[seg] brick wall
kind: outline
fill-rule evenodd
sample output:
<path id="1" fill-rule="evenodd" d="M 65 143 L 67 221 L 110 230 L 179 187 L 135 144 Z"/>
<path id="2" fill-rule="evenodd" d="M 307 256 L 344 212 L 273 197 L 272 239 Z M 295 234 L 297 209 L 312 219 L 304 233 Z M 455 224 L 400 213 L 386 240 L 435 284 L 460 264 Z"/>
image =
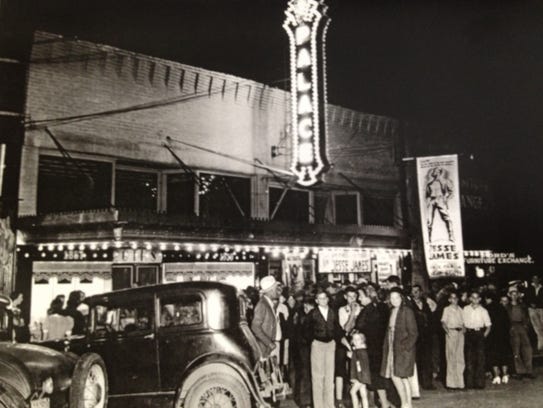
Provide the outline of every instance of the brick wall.
<path id="1" fill-rule="evenodd" d="M 132 160 L 177 165 L 171 155 L 163 146 L 168 136 L 175 140 L 207 148 L 241 160 L 234 160 L 174 142 L 172 146 L 187 164 L 198 169 L 246 174 L 257 177 L 258 191 L 266 191 L 266 172 L 243 162 L 253 163 L 255 159 L 275 168 L 287 170 L 290 162 L 289 121 L 289 93 L 246 79 L 121 50 L 112 47 L 64 38 L 51 34 L 38 32 L 35 37 L 29 73 L 26 113 L 33 126 L 27 131 L 24 156 L 26 160 L 21 177 L 21 215 L 35 213 L 37 153 L 56 148 L 43 129 L 46 124 L 66 149 L 73 154 L 81 153 Z M 361 185 L 397 191 L 398 172 L 393 160 L 393 145 L 398 123 L 390 118 L 366 114 L 336 106 L 328 105 L 330 162 L 335 165 L 326 178 L 327 182 L 345 185 L 345 180 L 337 174 L 342 173 Z M 253 214 L 266 214 L 266 207 L 256 199 L 253 203 Z M 282 155 L 271 159 L 271 145 L 279 145 Z M 124 113 L 118 110 L 150 106 L 154 107 Z M 90 115 L 84 120 L 73 118 L 81 115 Z"/>

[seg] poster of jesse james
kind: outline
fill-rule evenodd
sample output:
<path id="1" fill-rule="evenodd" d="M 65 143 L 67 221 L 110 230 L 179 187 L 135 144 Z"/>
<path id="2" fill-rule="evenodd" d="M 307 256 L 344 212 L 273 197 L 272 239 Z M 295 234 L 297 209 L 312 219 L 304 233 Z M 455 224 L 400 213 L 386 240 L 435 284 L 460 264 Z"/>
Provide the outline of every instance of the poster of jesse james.
<path id="1" fill-rule="evenodd" d="M 458 160 L 456 155 L 417 158 L 417 175 L 423 239 L 426 264 L 430 278 L 447 277 L 464 277 L 464 266 L 460 198 L 458 168 Z"/>

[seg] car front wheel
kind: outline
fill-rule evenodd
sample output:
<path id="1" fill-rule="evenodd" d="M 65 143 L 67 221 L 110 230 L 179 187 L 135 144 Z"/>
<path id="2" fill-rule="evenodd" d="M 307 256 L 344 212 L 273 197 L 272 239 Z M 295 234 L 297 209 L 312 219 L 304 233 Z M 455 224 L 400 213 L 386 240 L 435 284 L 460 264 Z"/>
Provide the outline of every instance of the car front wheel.
<path id="1" fill-rule="evenodd" d="M 78 361 L 75 367 L 70 390 L 70 408 L 107 408 L 108 386 L 108 382 L 105 364 L 100 356 L 94 353 L 89 353 L 83 355 Z"/>
<path id="2" fill-rule="evenodd" d="M 224 375 L 213 374 L 204 377 L 195 383 L 188 392 L 183 408 L 250 408 L 251 404 L 251 398 L 245 386 L 239 380 L 234 377 L 228 377 Z"/>
<path id="3" fill-rule="evenodd" d="M 14 388 L 0 381 L 0 408 L 23 408 L 27 406 L 27 405 L 22 395 Z"/>

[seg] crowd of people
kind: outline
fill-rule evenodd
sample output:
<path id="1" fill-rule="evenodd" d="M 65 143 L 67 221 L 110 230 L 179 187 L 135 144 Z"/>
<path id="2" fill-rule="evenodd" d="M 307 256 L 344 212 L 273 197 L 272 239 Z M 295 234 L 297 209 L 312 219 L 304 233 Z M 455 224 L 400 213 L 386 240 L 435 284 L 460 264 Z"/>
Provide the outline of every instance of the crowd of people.
<path id="1" fill-rule="evenodd" d="M 412 400 L 421 397 L 421 389 L 434 389 L 440 381 L 447 390 L 483 389 L 488 380 L 495 386 L 508 383 L 511 379 L 534 378 L 532 363 L 533 351 L 531 336 L 537 336 L 537 348 L 543 349 L 543 292 L 539 277 L 534 276 L 527 288 L 519 282 L 512 282 L 503 289 L 489 283 L 475 288 L 461 287 L 455 282 L 444 283 L 425 294 L 419 285 L 403 288 L 397 276 L 391 276 L 380 286 L 370 282 L 343 285 L 326 282 L 320 285 L 311 284 L 296 292 L 288 289 L 270 275 L 260 281 L 260 290 L 250 287 L 244 292 L 253 306 L 248 318 L 263 355 L 275 357 L 293 390 L 295 400 L 303 408 L 342 408 L 349 396 L 353 407 L 367 408 L 372 400 L 382 408 L 412 408 Z"/>
<path id="2" fill-rule="evenodd" d="M 67 301 L 65 295 L 58 295 L 53 299 L 47 312 L 47 315 L 42 322 L 31 325 L 29 336 L 34 341 L 57 340 L 63 339 L 68 335 L 81 335 L 85 333 L 86 327 L 86 317 L 84 312 L 86 309 L 82 307 L 85 297 L 85 293 L 79 290 L 75 290 L 69 293 Z M 17 341 L 26 342 L 18 338 Z"/>

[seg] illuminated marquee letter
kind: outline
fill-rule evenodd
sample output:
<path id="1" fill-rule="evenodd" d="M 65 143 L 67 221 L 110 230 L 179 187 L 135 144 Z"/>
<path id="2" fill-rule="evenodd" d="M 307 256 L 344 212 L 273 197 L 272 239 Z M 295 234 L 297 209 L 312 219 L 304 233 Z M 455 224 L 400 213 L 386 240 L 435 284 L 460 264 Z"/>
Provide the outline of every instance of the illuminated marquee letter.
<path id="1" fill-rule="evenodd" d="M 298 184 L 305 186 L 313 185 L 320 180 L 322 175 L 328 168 L 326 134 L 327 127 L 326 102 L 325 38 L 328 25 L 330 20 L 327 15 L 327 7 L 324 0 L 290 0 L 286 12 L 286 18 L 283 26 L 289 36 L 290 48 L 292 133 L 292 159 L 291 170 L 296 175 Z"/>

